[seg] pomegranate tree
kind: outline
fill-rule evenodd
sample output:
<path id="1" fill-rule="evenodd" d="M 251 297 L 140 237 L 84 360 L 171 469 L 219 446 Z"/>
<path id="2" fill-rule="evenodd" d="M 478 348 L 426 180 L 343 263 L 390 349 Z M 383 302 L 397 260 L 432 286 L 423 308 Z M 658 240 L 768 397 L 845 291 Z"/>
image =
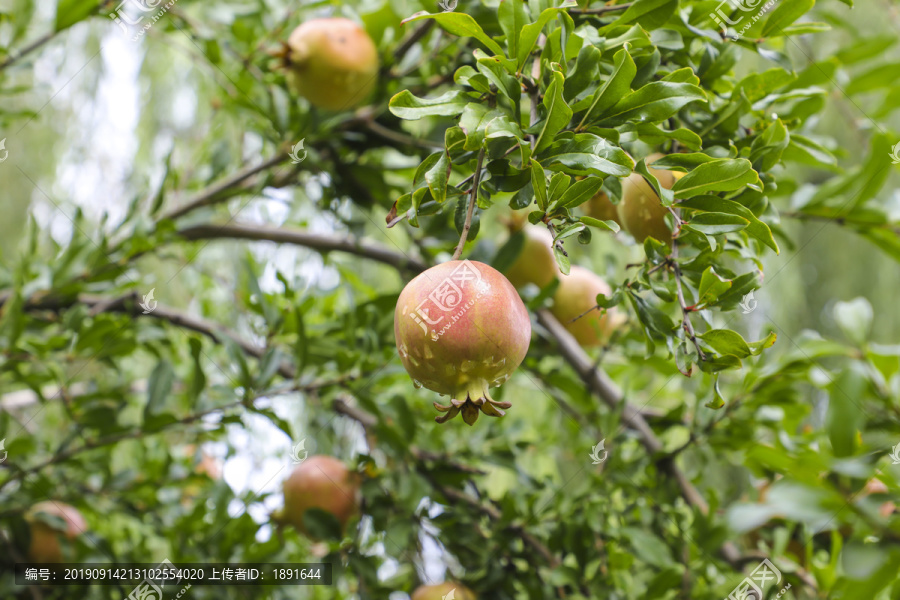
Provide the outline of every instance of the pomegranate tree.
<path id="1" fill-rule="evenodd" d="M 605 310 L 596 307 L 598 293 L 607 296 L 611 293 L 611 288 L 604 280 L 586 268 L 572 265 L 569 276 L 561 275 L 559 286 L 554 296 L 554 303 L 551 311 L 565 328 L 570 332 L 579 344 L 586 347 L 602 345 L 609 339 L 615 329 L 624 321 L 624 317 L 613 308 Z"/>
<path id="2" fill-rule="evenodd" d="M 401 361 L 417 387 L 421 386 L 450 397 L 450 405 L 433 404 L 443 414 L 435 419 L 441 424 L 461 413 L 464 421 L 471 426 L 478 419 L 479 411 L 491 416 L 502 417 L 511 403 L 494 401 L 488 390 L 506 382 L 524 358 L 530 344 L 531 326 L 528 313 L 512 284 L 497 270 L 480 262 L 464 260 L 447 262 L 427 270 L 408 283 L 399 296 L 395 312 L 395 338 Z"/>
<path id="3" fill-rule="evenodd" d="M 475 594 L 466 587 L 457 583 L 445 582 L 434 585 L 424 585 L 417 588 L 411 595 L 411 600 L 477 600 Z"/>
<path id="4" fill-rule="evenodd" d="M 366 31 L 355 22 L 345 18 L 322 18 L 306 21 L 294 30 L 289 37 L 284 58 L 288 72 L 288 81 L 297 92 L 318 107 L 333 111 L 337 111 L 355 107 L 368 97 L 376 83 L 379 65 L 377 49 Z"/>
<path id="5" fill-rule="evenodd" d="M 324 510 L 334 515 L 343 529 L 352 516 L 357 513 L 357 498 L 360 484 L 358 475 L 349 471 L 341 461 L 331 456 L 315 455 L 310 457 L 296 467 L 283 485 L 284 507 L 281 512 L 274 515 L 276 521 L 291 524 L 301 532 L 309 535 L 303 520 L 305 511 L 314 508 Z"/>
<path id="6" fill-rule="evenodd" d="M 45 501 L 33 505 L 26 515 L 26 519 L 30 526 L 30 540 L 27 557 L 30 562 L 41 563 L 54 563 L 63 562 L 64 555 L 61 538 L 71 541 L 87 529 L 87 524 L 83 517 L 78 510 L 67 504 L 54 501 Z"/>

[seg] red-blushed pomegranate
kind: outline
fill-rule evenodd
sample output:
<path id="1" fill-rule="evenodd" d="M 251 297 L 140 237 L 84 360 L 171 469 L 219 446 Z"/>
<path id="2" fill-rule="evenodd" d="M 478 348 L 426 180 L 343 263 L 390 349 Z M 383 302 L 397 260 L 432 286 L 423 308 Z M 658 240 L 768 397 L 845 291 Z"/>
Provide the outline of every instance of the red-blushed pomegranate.
<path id="1" fill-rule="evenodd" d="M 376 84 L 379 65 L 378 52 L 373 42 L 365 30 L 355 22 L 344 18 L 322 18 L 306 21 L 294 30 L 288 38 L 285 62 L 288 69 L 288 80 L 292 87 L 314 105 L 332 111 L 339 111 L 355 107 L 368 97 Z"/>
<path id="2" fill-rule="evenodd" d="M 411 595 L 411 600 L 477 600 L 476 594 L 461 584 L 448 582 L 443 583 L 434 585 L 424 585 L 417 588 Z"/>
<path id="3" fill-rule="evenodd" d="M 357 499 L 360 483 L 358 474 L 350 472 L 342 461 L 330 456 L 314 455 L 297 465 L 283 485 L 284 509 L 275 517 L 277 521 L 289 523 L 305 534 L 309 535 L 304 525 L 303 518 L 306 511 L 313 508 L 324 510 L 334 515 L 343 529 L 347 523 L 357 512 Z"/>
<path id="4" fill-rule="evenodd" d="M 451 398 L 449 405 L 433 404 L 443 414 L 435 419 L 442 424 L 461 412 L 464 421 L 471 426 L 477 419 L 480 411 L 500 418 L 511 403 L 494 401 L 488 390 L 506 382 L 525 357 L 530 343 L 531 327 L 528 312 L 511 283 L 497 270 L 480 262 L 464 260 L 447 262 L 427 270 L 408 283 L 399 296 L 395 312 L 395 338 L 401 361 L 417 387 L 422 386 Z"/>
<path id="5" fill-rule="evenodd" d="M 524 240 L 522 248 L 514 263 L 505 270 L 504 274 L 515 288 L 519 288 L 529 283 L 534 284 L 540 288 L 547 286 L 560 272 L 554 257 L 552 248 L 553 242 L 553 237 L 547 228 L 530 225 L 525 225 L 521 230 Z"/>
<path id="6" fill-rule="evenodd" d="M 70 541 L 87 530 L 87 524 L 83 517 L 78 510 L 67 504 L 54 501 L 45 501 L 33 505 L 26 515 L 26 520 L 30 525 L 30 540 L 27 557 L 30 562 L 41 563 L 56 563 L 63 562 L 64 555 L 61 536 Z"/>
<path id="7" fill-rule="evenodd" d="M 554 296 L 554 302 L 551 312 L 582 346 L 588 347 L 603 345 L 624 320 L 624 316 L 613 308 L 605 310 L 598 308 L 596 299 L 598 294 L 610 295 L 611 289 L 604 280 L 586 268 L 575 265 L 571 267 L 570 275 L 560 275 L 560 283 Z"/>

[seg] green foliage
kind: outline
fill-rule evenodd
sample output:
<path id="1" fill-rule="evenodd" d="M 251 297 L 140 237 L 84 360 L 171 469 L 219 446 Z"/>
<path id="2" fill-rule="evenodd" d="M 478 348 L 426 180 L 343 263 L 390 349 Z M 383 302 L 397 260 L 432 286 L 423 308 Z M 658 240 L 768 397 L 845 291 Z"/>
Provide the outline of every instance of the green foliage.
<path id="1" fill-rule="evenodd" d="M 33 592 L 13 584 L 8 568 L 28 553 L 27 508 L 48 498 L 72 504 L 85 516 L 90 530 L 71 543 L 75 558 L 87 562 L 331 562 L 335 587 L 192 588 L 186 597 L 396 598 L 437 577 L 462 581 L 485 599 L 724 598 L 763 557 L 778 566 L 794 598 L 900 598 L 900 515 L 888 503 L 899 500 L 900 388 L 900 326 L 896 314 L 900 236 L 896 196 L 897 31 L 871 32 L 871 21 L 897 17 L 888 7 L 821 0 L 779 0 L 768 10 L 720 9 L 734 26 L 722 30 L 712 1 L 644 0 L 621 4 L 539 0 L 462 1 L 452 12 L 430 3 L 376 0 L 283 7 L 280 3 L 176 3 L 127 53 L 139 67 L 135 127 L 109 130 L 85 121 L 84 102 L 102 113 L 101 93 L 121 64 L 107 57 L 109 36 L 122 36 L 108 3 L 61 1 L 51 13 L 20 0 L 0 9 L 0 123 L 10 156 L 0 167 L 9 207 L 0 226 L 0 431 L 8 456 L 0 468 L 0 597 L 29 598 Z M 400 364 L 393 337 L 394 306 L 403 283 L 426 266 L 446 260 L 467 230 L 463 257 L 508 268 L 523 249 L 523 235 L 505 235 L 503 221 L 525 219 L 552 232 L 554 255 L 564 275 L 576 264 L 605 275 L 613 290 L 595 301 L 629 316 L 607 347 L 589 350 L 582 370 L 550 328 L 537 324 L 526 362 L 493 397 L 513 403 L 507 417 L 469 427 L 433 424 L 435 394 L 415 388 Z M 375 94 L 358 110 L 325 114 L 292 95 L 274 53 L 300 21 L 327 13 L 358 19 L 374 39 L 384 64 Z M 270 522 L 298 441 L 311 453 L 336 455 L 362 476 L 360 513 L 343 532 L 334 516 L 313 508 L 302 517 L 318 542 Z M 621 205 L 623 177 L 640 175 L 668 208 L 671 239 L 634 242 L 615 222 L 586 215 L 587 205 L 600 190 Z M 119 598 L 130 589 L 34 589 L 43 598 Z M 521 291 L 535 316 L 551 305 L 559 281 Z M 122 174 L 106 167 L 116 159 L 118 135 L 136 142 Z M 304 160 L 293 165 L 286 151 L 303 139 Z M 594 465 L 590 453 L 603 439 L 609 460 Z M 47 74 L 47 61 L 66 52 L 59 74 Z M 679 174 L 670 190 L 662 184 L 662 168 Z M 611 401 L 606 375 L 624 392 Z M 73 163 L 89 176 L 72 180 Z"/>

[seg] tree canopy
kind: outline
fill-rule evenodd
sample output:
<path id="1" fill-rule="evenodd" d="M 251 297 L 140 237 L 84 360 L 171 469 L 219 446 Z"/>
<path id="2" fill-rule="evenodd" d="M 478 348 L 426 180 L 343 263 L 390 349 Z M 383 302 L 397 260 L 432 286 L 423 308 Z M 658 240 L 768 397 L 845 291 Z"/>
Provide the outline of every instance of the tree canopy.
<path id="1" fill-rule="evenodd" d="M 45 524 L 71 563 L 330 563 L 332 586 L 191 587 L 182 598 L 406 599 L 421 585 L 449 582 L 458 595 L 492 600 L 749 598 L 760 568 L 774 569 L 763 598 L 900 599 L 900 310 L 900 177 L 900 9 L 888 0 L 610 0 L 442 0 L 127 2 L 11 0 L 0 4 L 0 534 L 0 598 L 123 598 L 134 586 L 50 587 L 16 585 L 12 565 L 27 562 Z M 434 266 L 459 258 L 509 273 L 515 264 L 541 264 L 526 251 L 534 238 L 554 261 L 546 282 L 518 286 L 532 329 L 527 354 L 506 383 L 489 391 L 506 416 L 434 422 L 443 399 L 407 374 L 395 334 L 395 307 L 406 283 Z M 305 21 L 340 16 L 360 25 L 377 51 L 377 70 L 336 106 L 324 107 L 347 66 L 331 50 L 313 55 L 319 79 L 311 83 L 289 34 Z M 284 520 L 282 482 L 314 454 L 338 458 L 360 488 L 350 517 L 313 507 L 292 526 Z M 607 287 L 590 289 L 582 315 L 560 317 L 562 287 L 583 268 Z M 70 539 L 61 533 L 67 514 L 33 516 L 39 502 L 73 506 L 83 519 Z M 603 317 L 607 331 L 582 338 L 575 330 Z M 512 304 L 483 317 L 505 319 Z"/>

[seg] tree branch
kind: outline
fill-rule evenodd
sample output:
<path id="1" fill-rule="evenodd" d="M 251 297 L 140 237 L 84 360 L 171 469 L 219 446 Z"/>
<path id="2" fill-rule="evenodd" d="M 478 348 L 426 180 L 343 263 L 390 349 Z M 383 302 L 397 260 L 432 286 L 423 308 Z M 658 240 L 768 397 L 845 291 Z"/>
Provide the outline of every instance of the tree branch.
<path id="1" fill-rule="evenodd" d="M 482 168 L 486 150 L 482 148 L 479 153 L 476 169 L 474 173 L 472 185 L 470 189 L 470 197 L 465 220 L 461 235 L 460 240 L 452 256 L 452 260 L 458 260 L 461 254 L 467 239 L 474 213 L 480 181 L 480 175 Z"/>
<path id="2" fill-rule="evenodd" d="M 12 50 L 0 64 L 0 71 L 4 70 L 32 52 L 38 49 L 50 41 L 57 35 L 58 31 L 52 31 L 47 33 L 28 44 L 20 50 Z"/>
<path id="3" fill-rule="evenodd" d="M 401 252 L 390 250 L 379 245 L 346 237 L 312 233 L 302 230 L 256 225 L 202 224 L 180 230 L 177 235 L 189 240 L 220 239 L 242 239 L 299 245 L 322 252 L 339 251 L 370 259 L 390 265 L 400 270 L 423 271 L 427 268 L 424 263 Z"/>
<path id="4" fill-rule="evenodd" d="M 673 240 L 672 256 L 673 260 L 671 262 L 672 270 L 675 277 L 677 296 L 682 313 L 682 325 L 688 337 L 694 345 L 698 353 L 699 360 L 706 361 L 706 356 L 701 347 L 696 335 L 690 316 L 690 311 L 686 304 L 682 286 L 682 275 L 677 260 L 677 245 Z"/>
<path id="5" fill-rule="evenodd" d="M 261 172 L 286 161 L 290 156 L 287 152 L 281 151 L 274 156 L 256 165 L 246 168 L 207 188 L 183 205 L 172 209 L 163 215 L 160 220 L 179 218 L 199 208 L 216 203 L 219 199 L 220 194 L 239 185 L 248 179 Z"/>
<path id="6" fill-rule="evenodd" d="M 602 370 L 594 367 L 592 361 L 568 331 L 544 308 L 537 313 L 538 321 L 558 343 L 562 356 L 573 368 L 593 393 L 613 410 L 623 407 L 622 418 L 629 427 L 637 431 L 642 444 L 651 455 L 662 452 L 663 446 L 638 410 L 625 401 L 623 394 Z M 668 474 L 675 479 L 685 500 L 692 506 L 704 514 L 708 514 L 709 506 L 686 476 L 675 464 L 673 460 L 667 459 L 660 464 Z M 739 554 L 736 548 L 729 542 L 721 547 L 722 556 L 732 565 L 738 560 Z"/>

